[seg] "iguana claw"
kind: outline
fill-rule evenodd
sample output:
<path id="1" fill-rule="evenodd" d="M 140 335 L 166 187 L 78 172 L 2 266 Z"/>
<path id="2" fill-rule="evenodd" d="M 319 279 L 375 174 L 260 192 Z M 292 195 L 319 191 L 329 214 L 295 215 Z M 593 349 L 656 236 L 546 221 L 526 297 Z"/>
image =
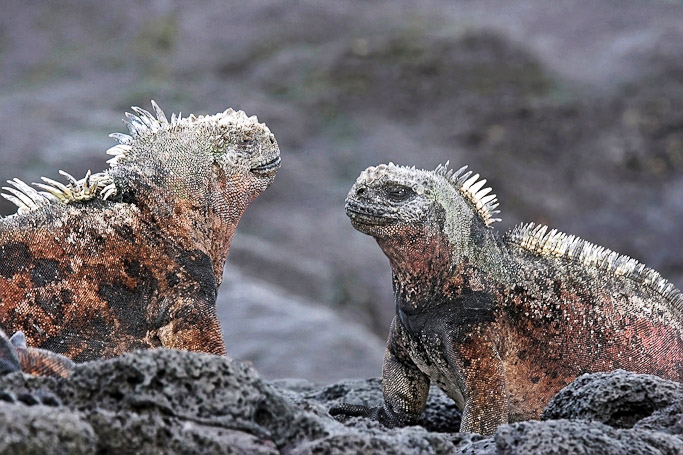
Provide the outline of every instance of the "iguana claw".
<path id="1" fill-rule="evenodd" d="M 0 328 L 0 377 L 15 371 L 20 371 L 21 367 L 14 345 L 4 332 Z"/>

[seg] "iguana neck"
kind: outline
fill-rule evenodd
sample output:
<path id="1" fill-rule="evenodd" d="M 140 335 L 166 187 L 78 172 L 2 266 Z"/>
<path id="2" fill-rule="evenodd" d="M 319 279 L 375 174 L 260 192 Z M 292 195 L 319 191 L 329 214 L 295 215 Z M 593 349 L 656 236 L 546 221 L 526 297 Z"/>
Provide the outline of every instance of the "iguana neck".
<path id="1" fill-rule="evenodd" d="M 239 185 L 244 184 L 244 179 L 239 175 L 226 176 L 222 169 L 214 167 L 214 173 L 218 173 L 210 183 L 208 210 L 211 221 L 209 232 L 205 232 L 204 242 L 209 245 L 217 281 L 220 285 L 222 281 L 223 270 L 228 254 L 230 245 L 239 222 L 250 203 L 255 199 L 256 195 L 249 192 L 244 188 L 239 188 Z"/>
<path id="2" fill-rule="evenodd" d="M 477 291 L 484 287 L 483 282 L 499 281 L 505 278 L 500 276 L 503 265 L 509 259 L 494 235 L 493 231 L 482 226 L 480 234 L 471 236 L 470 244 L 458 242 L 457 246 L 441 228 L 432 232 L 424 227 L 405 229 L 398 234 L 389 238 L 377 239 L 378 244 L 389 259 L 392 270 L 397 309 L 409 314 L 423 312 L 445 303 L 457 295 L 462 294 L 465 288 Z"/>
<path id="3" fill-rule="evenodd" d="M 216 167 L 203 171 L 208 182 L 196 189 L 184 187 L 174 187 L 174 182 L 179 181 L 181 176 L 169 178 L 167 172 L 158 172 L 150 177 L 148 173 L 135 169 L 120 169 L 113 173 L 120 192 L 118 196 L 122 201 L 135 204 L 140 210 L 147 213 L 142 218 L 163 227 L 163 231 L 176 241 L 180 239 L 184 242 L 183 249 L 202 251 L 210 257 L 217 282 L 221 282 L 224 267 L 231 242 L 240 219 L 253 198 L 244 191 L 235 187 L 241 179 L 236 176 L 232 179 L 225 175 L 222 169 Z M 194 171 L 200 173 L 199 168 Z"/>

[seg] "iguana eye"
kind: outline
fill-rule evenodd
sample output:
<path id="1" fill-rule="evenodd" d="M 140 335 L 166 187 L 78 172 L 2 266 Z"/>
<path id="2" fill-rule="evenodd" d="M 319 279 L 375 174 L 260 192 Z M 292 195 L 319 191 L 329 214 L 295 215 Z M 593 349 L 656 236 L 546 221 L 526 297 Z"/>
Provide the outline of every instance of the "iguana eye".
<path id="1" fill-rule="evenodd" d="M 386 194 L 389 199 L 395 202 L 401 202 L 406 200 L 414 196 L 415 192 L 411 189 L 403 186 L 397 186 L 388 188 Z"/>

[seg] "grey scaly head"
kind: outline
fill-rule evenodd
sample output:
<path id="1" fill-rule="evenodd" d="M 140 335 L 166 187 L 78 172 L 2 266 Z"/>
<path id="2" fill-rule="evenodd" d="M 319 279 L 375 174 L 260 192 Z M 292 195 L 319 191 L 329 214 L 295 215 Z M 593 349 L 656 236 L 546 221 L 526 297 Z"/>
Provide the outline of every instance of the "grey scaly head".
<path id="1" fill-rule="evenodd" d="M 376 238 L 390 259 L 402 260 L 406 253 L 405 249 L 397 250 L 390 245 L 412 243 L 420 238 L 433 237 L 450 244 L 455 255 L 454 261 L 470 254 L 471 245 L 468 240 L 472 231 L 481 231 L 483 237 L 491 237 L 489 226 L 500 219 L 496 218 L 498 202 L 490 187 L 484 187 L 486 180 L 462 167 L 456 171 L 448 170 L 448 163 L 438 166 L 433 172 L 390 163 L 371 167 L 362 172 L 351 189 L 346 199 L 346 212 L 355 228 L 360 231 Z"/>
<path id="2" fill-rule="evenodd" d="M 255 116 L 248 117 L 244 112 L 230 109 L 214 115 L 191 115 L 185 118 L 180 114 L 172 114 L 170 122 L 156 102 L 151 101 L 156 116 L 138 107 L 131 108 L 137 115 L 127 113 L 124 122 L 131 134 L 115 133 L 109 135 L 119 143 L 105 152 L 113 157 L 107 161 L 111 168 L 93 175 L 89 170 L 84 178 L 78 179 L 63 171 L 58 171 L 68 180 L 66 184 L 42 176 L 43 183 L 34 183 L 41 191 L 36 191 L 18 178 L 7 181 L 12 187 L 2 187 L 6 192 L 1 195 L 19 207 L 16 215 L 26 214 L 52 203 L 70 204 L 98 198 L 102 200 L 119 200 L 127 198 L 122 194 L 140 182 L 147 184 L 153 178 L 152 187 L 164 187 L 174 197 L 196 198 L 205 199 L 209 193 L 207 185 L 218 182 L 229 198 L 239 192 L 247 204 L 271 184 L 281 163 L 279 149 L 274 136 L 265 124 L 259 123 Z"/>
<path id="3" fill-rule="evenodd" d="M 169 122 L 156 103 L 152 102 L 157 117 L 140 108 L 133 108 L 137 115 L 128 114 L 125 123 L 131 135 L 117 134 L 110 135 L 120 143 L 106 152 L 114 157 L 108 161 L 113 169 L 108 172 L 125 187 L 140 182 L 144 185 L 150 173 L 164 181 L 161 186 L 168 189 L 174 200 L 180 199 L 195 205 L 208 205 L 233 221 L 237 221 L 250 202 L 271 184 L 280 165 L 280 152 L 274 136 L 265 124 L 259 123 L 255 116 L 248 117 L 244 112 L 230 109 L 216 115 L 183 117 L 173 114 Z"/>

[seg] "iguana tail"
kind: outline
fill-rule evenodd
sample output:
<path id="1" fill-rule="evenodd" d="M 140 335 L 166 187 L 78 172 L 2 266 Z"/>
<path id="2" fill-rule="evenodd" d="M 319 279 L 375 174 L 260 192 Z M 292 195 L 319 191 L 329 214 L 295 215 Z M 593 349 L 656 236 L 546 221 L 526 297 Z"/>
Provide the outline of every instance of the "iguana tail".
<path id="1" fill-rule="evenodd" d="M 65 356 L 46 350 L 35 348 L 29 348 L 26 343 L 26 338 L 22 332 L 17 332 L 9 339 L 0 328 L 0 375 L 6 374 L 16 371 L 21 371 L 32 375 L 56 377 L 68 377 L 74 366 L 74 362 Z"/>

